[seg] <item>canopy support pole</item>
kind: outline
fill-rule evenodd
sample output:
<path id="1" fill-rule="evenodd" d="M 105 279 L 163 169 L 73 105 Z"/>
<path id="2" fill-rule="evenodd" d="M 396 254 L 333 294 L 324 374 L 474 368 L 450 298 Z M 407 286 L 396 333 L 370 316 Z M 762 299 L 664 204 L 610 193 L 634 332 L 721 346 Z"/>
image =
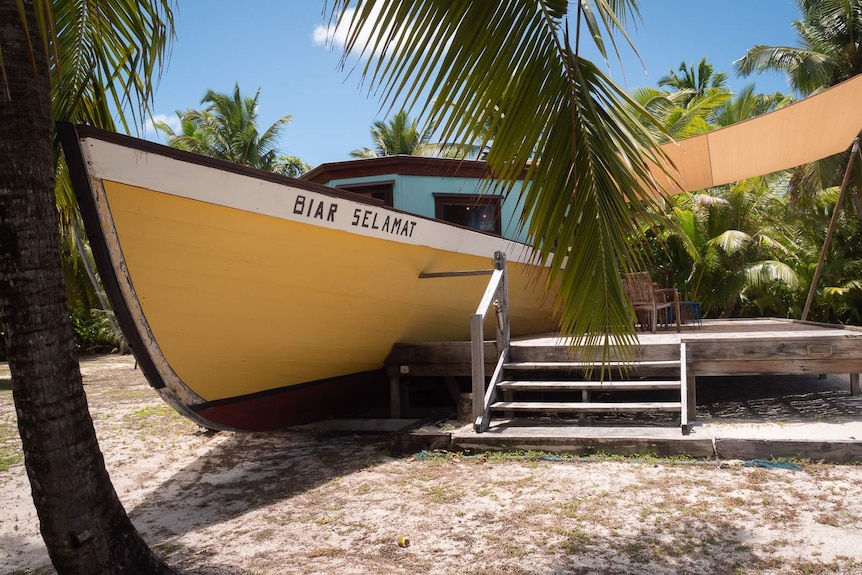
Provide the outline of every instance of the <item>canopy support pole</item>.
<path id="1" fill-rule="evenodd" d="M 828 250 L 841 207 L 849 182 L 850 176 L 854 163 L 856 157 L 859 152 L 859 137 L 857 137 L 852 145 L 850 157 L 846 168 L 841 187 L 822 248 L 820 256 L 801 317 L 802 322 L 806 320 L 820 279 Z"/>

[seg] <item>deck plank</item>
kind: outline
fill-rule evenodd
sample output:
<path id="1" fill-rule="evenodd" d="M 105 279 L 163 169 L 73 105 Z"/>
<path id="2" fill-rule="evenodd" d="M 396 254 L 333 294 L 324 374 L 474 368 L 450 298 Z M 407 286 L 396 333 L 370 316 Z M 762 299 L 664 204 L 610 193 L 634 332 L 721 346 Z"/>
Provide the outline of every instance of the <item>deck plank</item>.
<path id="1" fill-rule="evenodd" d="M 496 403 L 491 406 L 492 411 L 503 411 L 510 410 L 514 411 L 567 413 L 582 412 L 602 413 L 625 412 L 655 412 L 659 411 L 678 412 L 681 408 L 681 402 L 528 402 L 505 401 Z"/>
<path id="2" fill-rule="evenodd" d="M 600 391 L 641 390 L 665 390 L 680 389 L 681 385 L 679 380 L 632 380 L 610 381 L 542 381 L 504 381 L 498 384 L 499 389 L 518 391 L 557 391 L 580 390 Z"/>

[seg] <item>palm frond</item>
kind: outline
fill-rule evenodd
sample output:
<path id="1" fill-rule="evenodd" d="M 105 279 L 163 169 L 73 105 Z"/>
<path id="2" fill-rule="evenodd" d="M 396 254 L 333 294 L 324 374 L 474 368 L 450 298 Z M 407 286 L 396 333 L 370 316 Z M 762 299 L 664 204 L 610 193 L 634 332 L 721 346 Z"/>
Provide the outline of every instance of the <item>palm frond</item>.
<path id="1" fill-rule="evenodd" d="M 52 100 L 55 119 L 90 124 L 113 130 L 115 112 L 126 133 L 138 130 L 148 115 L 153 95 L 173 33 L 173 0 L 95 2 L 84 0 L 57 0 L 52 3 L 56 27 L 54 36 L 50 39 L 55 57 L 52 62 L 54 80 Z M 131 125 L 126 114 L 133 110 Z"/>
<path id="2" fill-rule="evenodd" d="M 747 248 L 753 238 L 748 233 L 738 230 L 728 230 L 709 240 L 709 243 L 721 248 L 726 254 L 731 255 Z"/>
<path id="3" fill-rule="evenodd" d="M 621 103 L 649 114 L 570 44 L 568 3 L 533 0 L 502 0 L 489 9 L 489 4 L 464 0 L 366 0 L 356 8 L 346 36 L 346 52 L 368 55 L 363 74 L 387 103 L 400 102 L 406 110 L 421 104 L 421 112 L 440 126 L 441 141 L 478 141 L 478 126 L 491 125 L 495 139 L 486 159 L 505 193 L 512 192 L 527 165 L 523 198 L 525 209 L 522 222 L 540 260 L 551 257 L 551 282 L 559 282 L 563 331 L 596 343 L 611 331 L 633 339 L 629 310 L 618 272 L 639 266 L 639 257 L 628 241 L 639 233 L 632 213 L 644 211 L 642 188 L 651 180 L 647 161 L 657 159 L 652 136 Z M 635 0 L 580 1 L 576 4 L 588 31 L 605 55 L 599 27 L 619 28 L 625 16 L 638 13 Z M 333 20 L 350 5 L 347 0 L 333 2 Z M 457 114 L 452 112 L 447 102 L 458 102 Z M 504 114 L 497 105 L 507 101 Z"/>
<path id="4" fill-rule="evenodd" d="M 758 286 L 765 285 L 776 281 L 781 282 L 793 289 L 797 288 L 799 284 L 799 280 L 798 276 L 791 266 L 776 260 L 767 260 L 754 263 L 744 270 L 748 284 L 752 286 Z"/>

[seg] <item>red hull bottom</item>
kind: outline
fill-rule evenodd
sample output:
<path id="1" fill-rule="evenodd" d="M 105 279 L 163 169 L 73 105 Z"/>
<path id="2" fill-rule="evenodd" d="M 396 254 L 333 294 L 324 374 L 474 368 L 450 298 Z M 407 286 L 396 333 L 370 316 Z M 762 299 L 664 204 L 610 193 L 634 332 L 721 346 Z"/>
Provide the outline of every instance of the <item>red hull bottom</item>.
<path id="1" fill-rule="evenodd" d="M 228 428 L 247 431 L 270 431 L 321 420 L 330 417 L 344 414 L 369 405 L 386 397 L 387 387 L 384 370 L 347 375 L 255 394 L 211 402 L 190 407 L 198 417 L 213 423 L 215 428 Z"/>

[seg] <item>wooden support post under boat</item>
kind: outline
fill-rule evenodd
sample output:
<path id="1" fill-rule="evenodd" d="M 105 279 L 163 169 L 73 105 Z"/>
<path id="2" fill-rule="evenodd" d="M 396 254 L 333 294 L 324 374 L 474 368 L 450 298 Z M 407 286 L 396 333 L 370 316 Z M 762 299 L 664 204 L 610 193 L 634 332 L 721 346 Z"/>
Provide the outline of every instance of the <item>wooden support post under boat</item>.
<path id="1" fill-rule="evenodd" d="M 585 389 L 581 391 L 581 399 L 583 403 L 589 403 L 591 400 L 591 392 Z M 587 421 L 587 412 L 581 412 L 578 416 L 579 422 L 581 425 L 585 425 Z"/>
<path id="2" fill-rule="evenodd" d="M 857 396 L 862 395 L 862 386 L 860 386 L 860 373 L 850 373 L 850 392 L 852 396 Z"/>
<path id="3" fill-rule="evenodd" d="M 460 399 L 461 391 L 459 386 L 455 377 L 450 375 L 446 375 L 444 379 L 445 384 L 449 393 L 456 405 Z"/>
<path id="4" fill-rule="evenodd" d="M 392 375 L 390 378 L 390 417 L 393 419 L 400 419 L 402 414 L 401 411 L 401 378 L 397 375 Z"/>

